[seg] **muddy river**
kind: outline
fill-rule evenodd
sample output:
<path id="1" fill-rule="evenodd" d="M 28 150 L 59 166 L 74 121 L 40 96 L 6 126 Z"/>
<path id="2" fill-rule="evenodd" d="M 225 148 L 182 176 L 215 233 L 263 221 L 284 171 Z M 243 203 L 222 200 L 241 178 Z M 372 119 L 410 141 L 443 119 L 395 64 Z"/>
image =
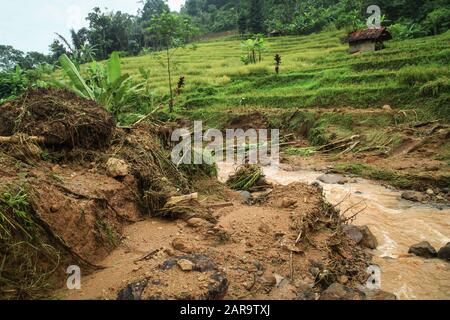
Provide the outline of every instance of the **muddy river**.
<path id="1" fill-rule="evenodd" d="M 437 259 L 425 259 L 407 254 L 409 246 L 425 240 L 438 249 L 450 241 L 450 208 L 419 204 L 402 199 L 399 191 L 385 187 L 376 182 L 360 178 L 351 178 L 346 184 L 330 184 L 320 183 L 323 187 L 327 200 L 333 204 L 338 204 L 341 211 L 346 211 L 346 217 L 360 211 L 353 223 L 357 225 L 367 225 L 377 238 L 379 244 L 376 250 L 371 251 L 374 256 L 373 262 L 381 268 L 381 289 L 393 293 L 400 299 L 450 299 L 450 263 Z M 324 173 L 310 170 L 290 171 L 265 167 L 264 172 L 268 181 L 284 185 L 294 182 L 313 183 Z M 219 177 L 223 182 L 234 170 L 234 166 L 223 163 L 219 163 Z"/>

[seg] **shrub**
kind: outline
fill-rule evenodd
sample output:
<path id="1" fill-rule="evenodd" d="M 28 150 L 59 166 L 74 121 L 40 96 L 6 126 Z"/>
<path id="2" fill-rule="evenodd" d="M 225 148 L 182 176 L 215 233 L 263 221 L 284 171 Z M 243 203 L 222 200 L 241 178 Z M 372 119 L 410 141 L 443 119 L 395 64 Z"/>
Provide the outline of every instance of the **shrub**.
<path id="1" fill-rule="evenodd" d="M 411 39 L 419 37 L 427 35 L 426 34 L 426 32 L 422 26 L 418 24 L 408 20 L 404 20 L 390 26 L 388 29 L 392 36 L 394 40 L 400 40 Z"/>
<path id="2" fill-rule="evenodd" d="M 443 77 L 432 81 L 430 81 L 424 84 L 419 90 L 419 94 L 423 96 L 438 96 L 442 93 L 450 91 L 450 79 L 447 77 Z"/>

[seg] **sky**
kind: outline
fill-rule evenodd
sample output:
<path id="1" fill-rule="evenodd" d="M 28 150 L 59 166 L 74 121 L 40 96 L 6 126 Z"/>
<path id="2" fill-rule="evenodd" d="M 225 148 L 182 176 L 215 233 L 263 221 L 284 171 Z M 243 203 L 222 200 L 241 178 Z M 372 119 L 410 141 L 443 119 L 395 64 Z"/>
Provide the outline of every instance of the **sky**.
<path id="1" fill-rule="evenodd" d="M 25 52 L 36 51 L 44 53 L 48 53 L 48 47 L 55 37 L 55 31 L 67 37 L 71 28 L 78 29 L 87 25 L 85 18 L 88 12 L 94 7 L 107 8 L 111 10 L 125 12 L 131 14 L 136 14 L 139 8 L 143 8 L 142 0 L 28 0 L 0 0 L 0 45 L 11 45 L 15 48 Z M 178 11 L 185 0 L 168 0 L 171 10 Z"/>

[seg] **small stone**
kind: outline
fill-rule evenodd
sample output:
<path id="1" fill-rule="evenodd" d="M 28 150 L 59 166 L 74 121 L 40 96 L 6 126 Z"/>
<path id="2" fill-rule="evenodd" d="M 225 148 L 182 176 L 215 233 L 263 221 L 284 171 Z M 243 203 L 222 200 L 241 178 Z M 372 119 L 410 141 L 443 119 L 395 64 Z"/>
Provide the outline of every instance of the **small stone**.
<path id="1" fill-rule="evenodd" d="M 252 197 L 251 193 L 247 191 L 238 191 L 241 198 L 241 202 L 244 203 L 248 203 Z"/>
<path id="2" fill-rule="evenodd" d="M 408 253 L 409 253 L 425 258 L 433 258 L 437 256 L 437 254 L 436 250 L 432 247 L 430 243 L 426 241 L 424 241 L 410 247 Z"/>
<path id="3" fill-rule="evenodd" d="M 380 290 L 368 290 L 364 292 L 366 296 L 366 300 L 397 300 L 397 296 L 392 293 Z"/>
<path id="4" fill-rule="evenodd" d="M 332 174 L 325 174 L 320 176 L 316 179 L 326 184 L 344 184 L 348 182 L 348 179 L 340 175 Z"/>
<path id="5" fill-rule="evenodd" d="M 383 105 L 382 109 L 386 111 L 392 111 L 392 109 L 390 105 Z"/>
<path id="6" fill-rule="evenodd" d="M 280 275 L 275 273 L 274 276 L 276 281 L 275 285 L 276 287 L 280 287 L 280 286 L 285 279 L 284 277 Z"/>
<path id="7" fill-rule="evenodd" d="M 192 271 L 194 267 L 194 264 L 190 261 L 185 259 L 181 259 L 177 261 L 177 263 L 181 270 L 186 271 Z"/>
<path id="8" fill-rule="evenodd" d="M 446 244 L 446 245 L 439 249 L 438 254 L 437 254 L 440 259 L 446 260 L 450 261 L 450 242 Z"/>
<path id="9" fill-rule="evenodd" d="M 281 208 L 288 208 L 296 204 L 298 200 L 287 198 L 286 197 L 282 199 L 280 205 Z"/>
<path id="10" fill-rule="evenodd" d="M 425 196 L 422 193 L 414 191 L 406 191 L 401 194 L 401 196 L 402 198 L 410 201 L 417 202 L 422 202 L 426 200 Z"/>
<path id="11" fill-rule="evenodd" d="M 428 189 L 427 188 L 426 193 L 431 196 L 434 195 L 434 191 L 432 189 Z"/>
<path id="12" fill-rule="evenodd" d="M 277 281 L 277 280 L 274 275 L 270 269 L 266 269 L 266 270 L 259 279 L 259 280 L 263 285 L 272 287 L 272 286 L 276 285 Z"/>
<path id="13" fill-rule="evenodd" d="M 177 250 L 182 251 L 180 252 L 190 253 L 194 250 L 193 249 L 192 245 L 185 240 L 181 238 L 175 238 L 172 242 L 172 247 Z"/>
<path id="14" fill-rule="evenodd" d="M 187 224 L 189 227 L 196 228 L 206 225 L 207 223 L 206 221 L 200 218 L 192 218 L 187 221 Z"/>
<path id="15" fill-rule="evenodd" d="M 341 275 L 339 279 L 340 283 L 346 285 L 344 284 L 348 283 L 349 280 L 347 276 L 345 275 Z"/>
<path id="16" fill-rule="evenodd" d="M 106 167 L 107 175 L 114 178 L 119 177 L 123 177 L 129 174 L 129 168 L 125 161 L 121 159 L 113 158 L 109 158 L 109 159 L 106 164 Z"/>

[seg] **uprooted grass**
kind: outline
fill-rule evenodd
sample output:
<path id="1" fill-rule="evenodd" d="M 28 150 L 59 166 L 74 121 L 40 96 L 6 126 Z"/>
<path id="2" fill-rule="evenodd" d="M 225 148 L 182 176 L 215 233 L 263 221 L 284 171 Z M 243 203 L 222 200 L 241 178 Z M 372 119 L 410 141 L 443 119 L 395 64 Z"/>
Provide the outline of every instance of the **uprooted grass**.
<path id="1" fill-rule="evenodd" d="M 77 97 L 74 93 L 65 90 L 55 89 L 40 89 L 27 91 L 18 99 L 5 104 L 0 107 L 0 136 L 11 136 L 18 133 L 27 134 L 33 136 L 43 137 L 46 144 L 70 147 L 99 148 L 108 146 L 115 128 L 115 124 L 111 115 L 103 108 L 99 106 L 93 101 Z"/>
<path id="2" fill-rule="evenodd" d="M 230 176 L 226 183 L 231 189 L 248 191 L 254 186 L 255 186 L 259 179 L 264 177 L 261 169 L 259 166 L 255 165 L 246 164 L 239 167 L 234 174 Z"/>
<path id="3" fill-rule="evenodd" d="M 51 274 L 55 271 L 59 264 L 60 258 L 59 251 L 51 245 L 45 231 L 36 220 L 33 214 L 28 201 L 28 195 L 23 187 L 15 185 L 11 185 L 0 194 L 0 250 L 2 258 L 0 261 L 0 299 L 26 299 L 37 298 L 45 296 L 51 286 L 49 280 Z"/>

